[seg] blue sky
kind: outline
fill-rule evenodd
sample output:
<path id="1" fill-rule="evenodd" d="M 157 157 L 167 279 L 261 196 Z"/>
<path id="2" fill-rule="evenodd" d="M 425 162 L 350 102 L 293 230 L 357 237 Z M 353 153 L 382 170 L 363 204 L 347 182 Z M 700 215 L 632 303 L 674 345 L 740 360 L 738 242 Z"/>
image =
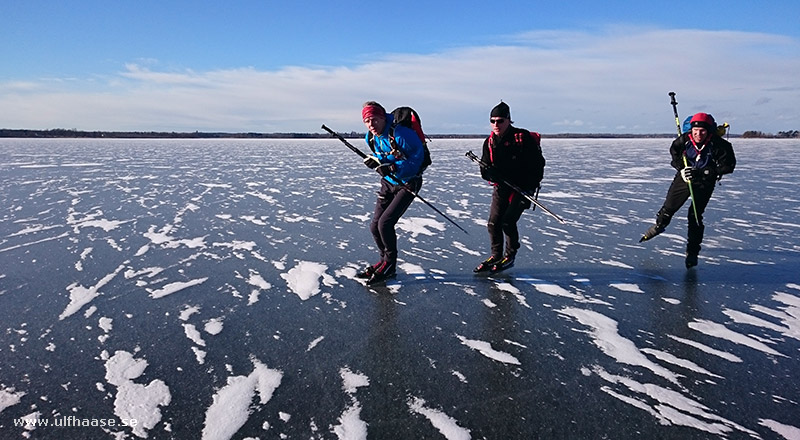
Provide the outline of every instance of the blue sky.
<path id="1" fill-rule="evenodd" d="M 187 1 L 38 1 L 8 0 L 0 8 L 0 128 L 107 130 L 317 132 L 322 122 L 339 131 L 364 130 L 359 111 L 364 100 L 378 100 L 388 108 L 410 104 L 421 113 L 425 130 L 431 133 L 486 133 L 490 108 L 502 99 L 510 104 L 515 125 L 546 133 L 668 133 L 675 129 L 667 92 L 677 91 L 680 116 L 703 110 L 732 125 L 734 134 L 753 129 L 769 132 L 800 129 L 800 4 L 797 0 L 704 2 L 552 1 L 365 2 Z"/>

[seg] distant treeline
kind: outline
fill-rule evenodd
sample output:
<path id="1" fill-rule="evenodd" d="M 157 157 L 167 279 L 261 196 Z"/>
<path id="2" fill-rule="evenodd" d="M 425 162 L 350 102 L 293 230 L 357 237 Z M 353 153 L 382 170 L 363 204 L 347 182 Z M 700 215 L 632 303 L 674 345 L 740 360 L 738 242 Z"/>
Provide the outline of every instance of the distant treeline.
<path id="1" fill-rule="evenodd" d="M 800 137 L 800 131 L 796 130 L 789 131 L 783 131 L 779 132 L 775 135 L 758 131 L 746 131 L 742 134 L 742 138 L 796 138 Z"/>
<path id="2" fill-rule="evenodd" d="M 39 138 L 136 138 L 154 138 L 182 138 L 212 139 L 219 138 L 294 138 L 310 138 L 327 137 L 327 135 L 308 133 L 257 133 L 253 132 L 241 133 L 211 132 L 161 132 L 151 131 L 147 132 L 135 131 L 85 131 L 70 129 L 33 130 L 28 129 L 0 129 L 0 137 Z"/>
<path id="3" fill-rule="evenodd" d="M 239 133 L 217 132 L 161 132 L 151 131 L 147 132 L 135 131 L 85 131 L 70 129 L 31 130 L 27 129 L 0 129 L 0 138 L 103 138 L 164 139 L 174 138 L 179 139 L 220 139 L 224 138 L 243 139 L 281 139 L 306 138 L 310 139 L 331 138 L 327 133 L 261 133 L 253 132 Z M 565 133 L 541 135 L 547 138 L 675 138 L 675 133 L 649 134 Z M 797 129 L 792 131 L 782 131 L 775 135 L 758 131 L 746 131 L 740 136 L 732 134 L 731 137 L 755 138 L 799 138 L 800 133 Z M 465 139 L 484 138 L 487 134 L 434 134 L 428 136 L 432 139 Z M 339 133 L 346 138 L 365 138 L 365 133 L 352 131 L 348 133 Z"/>

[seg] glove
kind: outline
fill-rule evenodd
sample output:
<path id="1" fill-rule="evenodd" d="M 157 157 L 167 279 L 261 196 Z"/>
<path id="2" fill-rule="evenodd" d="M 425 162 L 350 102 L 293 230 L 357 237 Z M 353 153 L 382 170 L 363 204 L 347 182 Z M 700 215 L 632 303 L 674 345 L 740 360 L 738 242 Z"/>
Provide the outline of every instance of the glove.
<path id="1" fill-rule="evenodd" d="M 481 173 L 483 178 L 488 181 L 497 183 L 501 181 L 502 179 L 500 174 L 495 167 L 491 166 L 490 167 L 482 168 Z"/>
<path id="2" fill-rule="evenodd" d="M 376 170 L 381 176 L 385 177 L 396 172 L 396 168 L 394 164 L 390 163 L 385 163 L 387 164 L 382 164 L 376 168 Z"/>
<path id="3" fill-rule="evenodd" d="M 687 166 L 680 171 L 681 178 L 682 178 L 684 182 L 689 182 L 694 179 L 693 178 L 693 168 Z"/>
<path id="4" fill-rule="evenodd" d="M 686 182 L 693 181 L 699 181 L 711 175 L 711 171 L 707 168 L 701 169 L 697 169 L 690 167 L 686 167 L 680 171 L 682 179 Z"/>
<path id="5" fill-rule="evenodd" d="M 380 166 L 381 164 L 380 160 L 376 157 L 371 155 L 366 157 L 363 161 L 363 162 L 368 168 L 373 169 L 374 169 Z"/>

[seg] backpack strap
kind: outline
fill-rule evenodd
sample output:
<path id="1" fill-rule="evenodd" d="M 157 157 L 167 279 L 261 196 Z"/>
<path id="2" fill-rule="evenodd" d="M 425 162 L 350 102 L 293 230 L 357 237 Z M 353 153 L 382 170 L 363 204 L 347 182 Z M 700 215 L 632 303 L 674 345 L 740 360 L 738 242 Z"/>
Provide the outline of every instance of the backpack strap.
<path id="1" fill-rule="evenodd" d="M 394 136 L 396 125 L 398 124 L 394 121 L 390 128 L 389 133 L 389 138 L 391 149 L 390 154 L 394 155 L 397 159 L 405 159 L 405 155 L 403 153 L 399 148 Z"/>
<path id="2" fill-rule="evenodd" d="M 488 138 L 489 156 L 490 164 L 493 165 L 494 163 L 493 158 L 494 142 L 493 133 L 490 133 Z"/>

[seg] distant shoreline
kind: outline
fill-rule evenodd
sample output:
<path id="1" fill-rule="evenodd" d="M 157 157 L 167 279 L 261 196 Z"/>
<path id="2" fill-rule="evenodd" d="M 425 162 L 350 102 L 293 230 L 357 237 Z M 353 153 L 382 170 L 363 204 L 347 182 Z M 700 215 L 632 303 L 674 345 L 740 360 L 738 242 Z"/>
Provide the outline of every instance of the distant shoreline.
<path id="1" fill-rule="evenodd" d="M 324 133 L 267 133 L 247 132 L 239 133 L 217 132 L 160 132 L 152 131 L 148 132 L 132 131 L 88 131 L 61 129 L 41 130 L 19 129 L 0 129 L 0 138 L 108 138 L 131 139 L 273 139 L 326 139 L 332 137 Z M 675 133 L 647 134 L 620 134 L 598 133 L 559 133 L 555 134 L 541 134 L 545 138 L 675 138 Z M 427 136 L 432 139 L 468 139 L 485 138 L 487 134 L 431 134 Z M 346 138 L 356 139 L 366 137 L 364 132 L 339 133 Z M 730 137 L 742 137 L 732 133 Z M 762 137 L 776 137 L 771 135 Z"/>
<path id="2" fill-rule="evenodd" d="M 305 133 L 285 132 L 269 133 L 247 132 L 236 133 L 224 132 L 174 132 L 152 131 L 87 131 L 67 129 L 34 130 L 29 129 L 0 129 L 0 138 L 98 138 L 121 139 L 326 139 L 332 137 L 325 133 Z M 656 138 L 674 138 L 676 133 L 626 134 L 598 133 L 555 133 L 553 134 L 542 134 L 542 138 L 558 139 L 593 138 L 597 139 Z M 731 134 L 725 137 L 740 138 L 783 139 L 800 137 L 800 132 L 795 131 L 780 132 L 776 135 L 754 131 L 748 131 L 742 134 Z M 429 139 L 480 139 L 485 138 L 487 134 L 428 134 Z M 364 138 L 366 134 L 352 131 L 339 133 L 345 138 L 355 139 Z"/>

